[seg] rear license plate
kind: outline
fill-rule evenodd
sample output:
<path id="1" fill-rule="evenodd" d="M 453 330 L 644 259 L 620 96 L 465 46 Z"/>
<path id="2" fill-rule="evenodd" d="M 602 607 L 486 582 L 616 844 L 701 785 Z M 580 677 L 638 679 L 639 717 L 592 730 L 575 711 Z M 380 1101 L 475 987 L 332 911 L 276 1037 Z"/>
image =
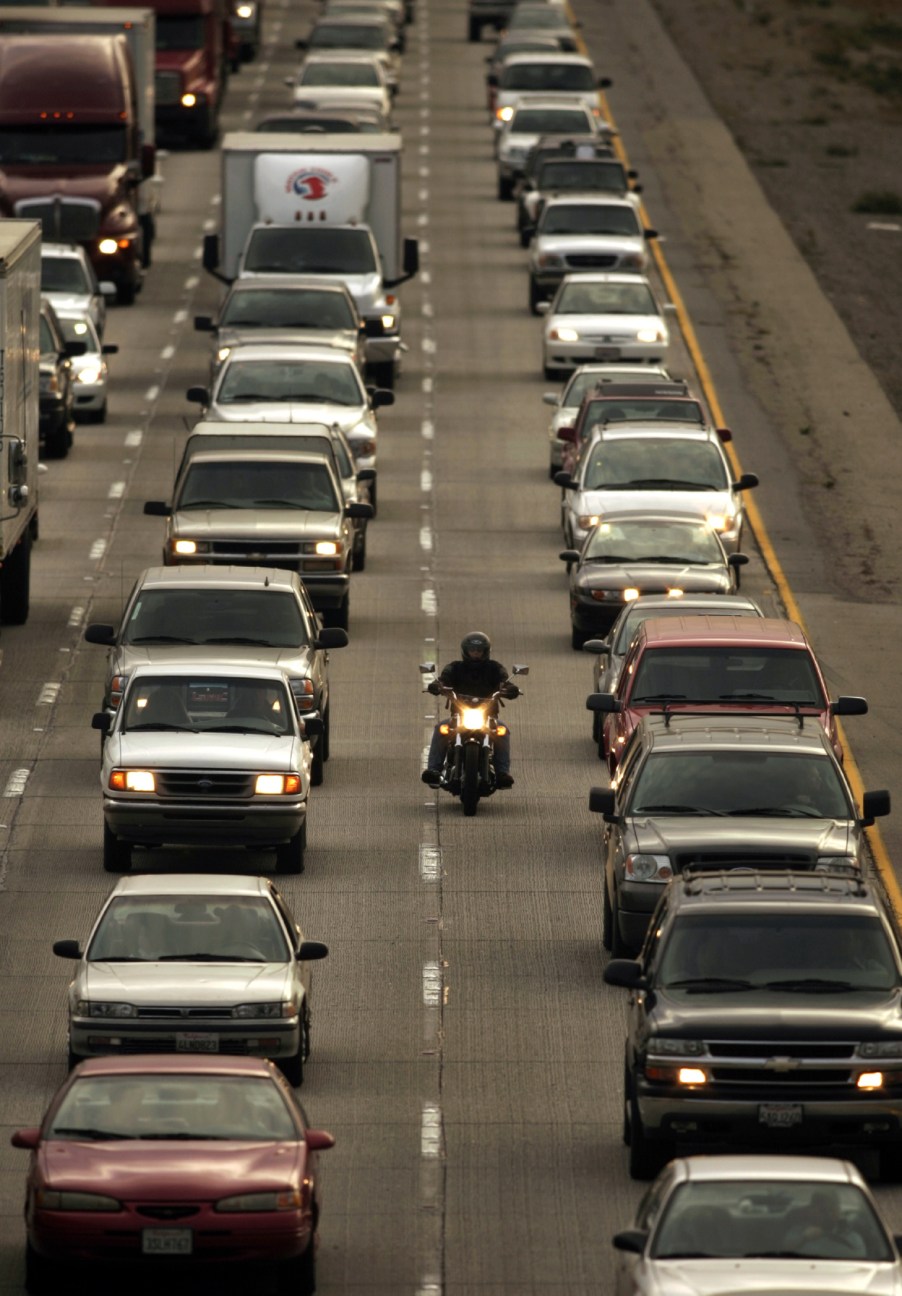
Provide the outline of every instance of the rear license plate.
<path id="1" fill-rule="evenodd" d="M 760 1104 L 758 1113 L 759 1123 L 770 1128 L 779 1129 L 791 1128 L 802 1123 L 803 1117 L 803 1109 L 802 1104 L 776 1103 Z"/>
<path id="2" fill-rule="evenodd" d="M 215 1053 L 219 1051 L 219 1039 L 217 1035 L 200 1032 L 183 1032 L 175 1034 L 175 1041 L 176 1051 L 195 1052 L 204 1052 Z"/>
<path id="3" fill-rule="evenodd" d="M 193 1253 L 193 1234 L 191 1229 L 156 1229 L 148 1228 L 142 1230 L 142 1253 L 157 1255 L 188 1255 Z"/>
<path id="4" fill-rule="evenodd" d="M 601 361 L 608 361 L 619 360 L 621 356 L 621 350 L 619 347 L 605 346 L 595 347 L 595 359 Z"/>

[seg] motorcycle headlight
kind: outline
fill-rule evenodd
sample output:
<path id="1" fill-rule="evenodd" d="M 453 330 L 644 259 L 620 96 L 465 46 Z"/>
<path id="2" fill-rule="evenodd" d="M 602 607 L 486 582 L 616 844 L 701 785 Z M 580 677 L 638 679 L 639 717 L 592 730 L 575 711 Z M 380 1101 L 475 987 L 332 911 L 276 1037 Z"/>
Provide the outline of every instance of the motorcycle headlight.
<path id="1" fill-rule="evenodd" d="M 672 866 L 668 856 L 662 855 L 638 853 L 626 857 L 624 868 L 626 877 L 633 880 L 662 882 L 669 880 L 672 876 Z"/>
<path id="2" fill-rule="evenodd" d="M 182 94 L 180 101 L 182 107 L 189 108 L 194 108 L 197 104 L 197 97 L 194 93 L 189 92 Z"/>
<path id="3" fill-rule="evenodd" d="M 232 1010 L 232 1016 L 239 1019 L 275 1019 L 290 1018 L 296 1016 L 298 1012 L 298 1004 L 294 1001 L 284 1001 L 258 1004 L 250 1003 L 235 1006 Z"/>
<path id="4" fill-rule="evenodd" d="M 461 713 L 461 724 L 463 728 L 470 730 L 475 730 L 483 728 L 485 723 L 485 710 L 482 708 L 464 708 Z"/>
<path id="5" fill-rule="evenodd" d="M 116 1019 L 133 1018 L 137 1016 L 137 1011 L 134 1005 L 127 1003 L 81 1000 L 76 1003 L 75 1009 L 77 1016 L 106 1019 Z"/>
<path id="6" fill-rule="evenodd" d="M 61 1211 L 114 1212 L 122 1210 L 121 1203 L 114 1198 L 98 1194 L 75 1191 L 60 1191 L 48 1189 L 38 1189 L 35 1195 L 35 1205 L 40 1209 Z"/>
<path id="7" fill-rule="evenodd" d="M 110 238 L 104 238 L 99 241 L 98 246 L 98 251 L 104 255 L 112 255 L 116 253 L 118 249 L 118 243 L 116 239 Z"/>
<path id="8" fill-rule="evenodd" d="M 299 1210 L 301 1205 L 301 1196 L 297 1190 L 285 1189 L 284 1190 L 259 1193 L 243 1194 L 222 1199 L 214 1204 L 214 1210 L 222 1213 L 241 1212 L 274 1212 Z"/>
<path id="9" fill-rule="evenodd" d="M 237 17 L 246 20 L 250 19 L 254 16 L 256 5 L 249 3 L 242 3 L 237 6 L 235 12 Z"/>

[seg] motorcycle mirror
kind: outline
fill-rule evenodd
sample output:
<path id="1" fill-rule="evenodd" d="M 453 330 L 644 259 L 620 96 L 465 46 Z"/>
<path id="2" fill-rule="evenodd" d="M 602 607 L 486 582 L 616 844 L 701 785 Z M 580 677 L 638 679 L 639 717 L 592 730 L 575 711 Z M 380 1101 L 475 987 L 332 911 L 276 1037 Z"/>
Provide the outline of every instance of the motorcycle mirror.
<path id="1" fill-rule="evenodd" d="M 515 664 L 512 668 L 512 675 L 529 675 L 529 666 L 521 664 L 519 665 Z"/>
<path id="2" fill-rule="evenodd" d="M 433 662 L 428 662 L 419 664 L 419 669 L 420 673 L 425 674 L 434 673 L 437 665 Z"/>

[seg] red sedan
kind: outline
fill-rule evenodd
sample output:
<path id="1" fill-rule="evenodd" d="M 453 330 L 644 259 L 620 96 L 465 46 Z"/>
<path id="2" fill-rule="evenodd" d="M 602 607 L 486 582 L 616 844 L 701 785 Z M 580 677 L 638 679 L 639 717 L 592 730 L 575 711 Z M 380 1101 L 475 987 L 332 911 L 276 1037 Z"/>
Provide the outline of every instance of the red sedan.
<path id="1" fill-rule="evenodd" d="M 298 1296 L 315 1291 L 315 1246 L 318 1215 L 317 1152 L 335 1145 L 331 1134 L 310 1128 L 302 1107 L 276 1066 L 265 1060 L 219 1056 L 143 1056 L 89 1059 L 75 1068 L 54 1098 L 41 1126 L 14 1132 L 11 1144 L 31 1151 L 25 1210 L 27 1229 L 26 1288 L 32 1294 L 64 1290 L 76 1266 L 92 1272 L 97 1266 L 184 1258 L 185 1264 L 276 1262 L 281 1289 Z"/>

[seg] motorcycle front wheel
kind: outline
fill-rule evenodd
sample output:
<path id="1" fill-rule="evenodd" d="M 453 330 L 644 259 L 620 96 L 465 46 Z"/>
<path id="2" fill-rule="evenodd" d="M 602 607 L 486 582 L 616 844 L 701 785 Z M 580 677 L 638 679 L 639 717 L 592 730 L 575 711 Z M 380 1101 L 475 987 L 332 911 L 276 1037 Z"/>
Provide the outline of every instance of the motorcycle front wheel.
<path id="1" fill-rule="evenodd" d="M 476 814 L 479 797 L 479 788 L 480 778 L 479 769 L 480 747 L 474 743 L 470 743 L 465 746 L 461 784 L 461 800 L 465 816 L 472 816 Z"/>

